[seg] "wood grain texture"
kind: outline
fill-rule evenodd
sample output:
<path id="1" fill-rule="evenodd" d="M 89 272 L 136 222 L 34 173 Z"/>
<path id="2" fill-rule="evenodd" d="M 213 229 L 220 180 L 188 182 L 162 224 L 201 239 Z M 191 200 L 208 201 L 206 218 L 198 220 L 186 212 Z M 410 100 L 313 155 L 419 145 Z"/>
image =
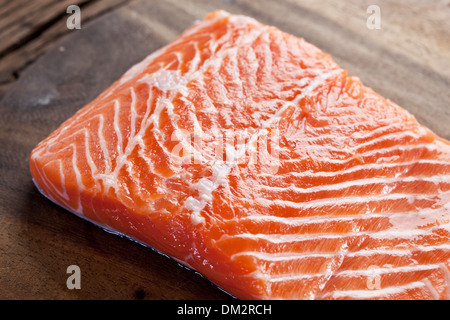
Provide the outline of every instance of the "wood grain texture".
<path id="1" fill-rule="evenodd" d="M 37 37 L 27 46 L 32 54 L 41 57 L 20 73 L 18 79 L 4 87 L 4 96 L 0 103 L 0 139 L 2 147 L 0 158 L 0 172 L 2 179 L 0 186 L 0 299 L 226 299 L 231 298 L 206 280 L 150 249 L 108 233 L 76 217 L 48 201 L 38 192 L 32 183 L 28 168 L 28 158 L 32 148 L 66 119 L 99 94 L 130 67 L 152 52 L 171 41 L 198 19 L 202 19 L 207 12 L 218 9 L 249 15 L 265 23 L 274 25 L 287 32 L 303 37 L 334 57 L 337 62 L 351 74 L 359 76 L 365 84 L 413 113 L 419 121 L 444 138 L 450 139 L 450 1 L 405 0 L 401 1 L 387 0 L 377 1 L 382 13 L 382 30 L 370 30 L 366 28 L 367 6 L 375 2 L 370 0 L 309 0 L 257 1 L 245 0 L 153 1 L 135 0 L 84 24 L 81 30 L 67 32 L 63 23 L 53 25 L 51 33 L 68 35 L 56 42 Z M 68 290 L 66 286 L 66 268 L 73 264 L 79 265 L 82 273 L 81 290 Z M 14 1 L 7 2 L 0 3 L 0 15 L 11 12 Z M 1 77 L 7 77 L 5 62 L 13 64 L 7 54 L 1 61 Z M 36 53 L 33 46 L 48 49 L 45 54 Z"/>
<path id="2" fill-rule="evenodd" d="M 66 26 L 68 15 L 66 10 L 69 5 L 78 5 L 82 11 L 82 24 L 89 22 L 92 18 L 100 16 L 105 13 L 113 10 L 131 1 L 129 0 L 67 0 L 63 1 L 57 0 L 44 0 L 20 1 L 0 0 L 0 84 L 6 84 L 14 81 L 25 67 L 30 64 L 45 51 L 59 38 L 71 32 Z M 0 98 L 2 92 L 0 87 Z"/>

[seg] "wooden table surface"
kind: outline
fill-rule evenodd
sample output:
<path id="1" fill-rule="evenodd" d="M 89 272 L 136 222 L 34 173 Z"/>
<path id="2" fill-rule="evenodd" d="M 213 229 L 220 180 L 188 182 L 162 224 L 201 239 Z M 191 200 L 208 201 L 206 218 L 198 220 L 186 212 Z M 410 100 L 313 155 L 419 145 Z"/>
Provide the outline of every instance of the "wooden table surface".
<path id="1" fill-rule="evenodd" d="M 98 0 L 94 1 L 80 0 L 0 0 L 0 182 L 0 299 L 227 299 L 231 298 L 198 275 L 150 249 L 108 233 L 80 219 L 51 203 L 38 192 L 32 183 L 28 168 L 28 157 L 34 146 L 81 107 L 99 94 L 131 66 L 176 37 L 208 12 L 218 9 L 248 15 L 305 39 L 332 55 L 340 65 L 361 78 L 364 83 L 408 110 L 422 123 L 446 139 L 450 138 L 450 0 L 353 0 L 349 1 L 333 0 L 212 0 L 185 1 L 175 0 Z M 375 3 L 381 8 L 381 30 L 371 30 L 366 27 L 367 7 Z M 81 30 L 68 30 L 66 7 L 75 3 L 81 7 Z M 71 265 L 79 265 L 81 272 L 81 289 L 68 290 L 66 268 Z"/>

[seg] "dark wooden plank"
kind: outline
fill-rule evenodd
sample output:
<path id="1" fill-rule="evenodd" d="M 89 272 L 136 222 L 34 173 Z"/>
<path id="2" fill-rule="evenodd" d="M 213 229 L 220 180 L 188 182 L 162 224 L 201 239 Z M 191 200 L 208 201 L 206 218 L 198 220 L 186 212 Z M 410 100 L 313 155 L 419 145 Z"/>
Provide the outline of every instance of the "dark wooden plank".
<path id="1" fill-rule="evenodd" d="M 367 0 L 341 1 L 337 0 L 231 1 L 208 0 L 190 1 L 149 1 L 139 0 L 84 25 L 82 30 L 69 32 L 68 36 L 51 46 L 53 39 L 59 37 L 62 24 L 55 24 L 54 35 L 38 40 L 28 48 L 31 56 L 36 48 L 48 49 L 46 53 L 21 73 L 17 81 L 9 87 L 0 105 L 0 140 L 3 148 L 0 160 L 0 174 L 4 182 L 0 186 L 0 298 L 15 299 L 137 299 L 221 299 L 229 297 L 199 276 L 147 248 L 105 232 L 74 216 L 43 198 L 33 186 L 28 169 L 28 156 L 33 147 L 66 119 L 99 94 L 132 65 L 170 41 L 208 12 L 220 8 L 236 13 L 246 14 L 302 37 L 329 53 L 352 74 L 358 76 L 367 84 L 413 113 L 420 121 L 445 138 L 450 138 L 449 56 L 450 10 L 447 1 L 402 1 L 386 0 L 380 3 L 382 11 L 382 29 L 374 31 L 366 28 L 366 8 L 372 2 Z M 80 265 L 82 273 L 82 290 L 68 290 L 65 284 L 67 278 L 66 267 L 72 264 Z"/>
<path id="2" fill-rule="evenodd" d="M 4 19 L 0 18 L 0 62 L 0 83 L 13 82 L 24 68 L 31 63 L 56 41 L 64 35 L 73 32 L 66 27 L 66 21 L 69 16 L 66 12 L 68 5 L 79 5 L 82 11 L 81 19 L 82 26 L 93 18 L 98 17 L 107 12 L 118 8 L 131 1 L 129 0 L 110 0 L 106 1 L 98 0 L 78 0 L 74 1 L 70 0 L 65 1 L 53 0 L 41 0 L 37 1 L 27 1 L 12 8 L 13 14 L 8 14 L 11 10 L 6 10 Z M 16 1 L 11 1 L 11 3 L 16 3 Z"/>
<path id="3" fill-rule="evenodd" d="M 6 0 L 2 0 L 0 3 L 0 18 L 3 18 L 12 14 L 16 10 L 22 6 L 26 5 L 29 1 L 25 0 L 18 0 L 14 1 Z"/>
<path id="4" fill-rule="evenodd" d="M 28 1 L 26 4 L 14 9 L 14 14 L 5 15 L 0 21 L 0 52 L 3 52 L 26 36 L 27 34 L 31 32 L 40 25 L 52 19 L 55 14 L 60 14 L 63 7 L 59 5 L 65 5 L 55 0 L 41 0 L 39 1 Z M 54 6 L 57 6 L 60 8 L 54 8 Z"/>

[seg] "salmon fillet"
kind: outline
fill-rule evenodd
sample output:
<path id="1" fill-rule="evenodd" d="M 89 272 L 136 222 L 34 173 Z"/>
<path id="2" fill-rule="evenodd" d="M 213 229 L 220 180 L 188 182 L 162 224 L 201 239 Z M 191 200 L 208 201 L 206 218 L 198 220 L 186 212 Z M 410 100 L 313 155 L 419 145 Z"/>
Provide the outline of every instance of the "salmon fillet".
<path id="1" fill-rule="evenodd" d="M 128 237 L 153 248 L 196 271 L 233 296 L 243 299 L 450 299 L 450 143 L 418 123 L 410 113 L 376 93 L 337 65 L 330 56 L 304 40 L 247 17 L 216 11 L 131 69 L 93 101 L 81 109 L 35 148 L 30 155 L 30 169 L 35 184 L 44 195 L 57 204 L 105 229 Z"/>

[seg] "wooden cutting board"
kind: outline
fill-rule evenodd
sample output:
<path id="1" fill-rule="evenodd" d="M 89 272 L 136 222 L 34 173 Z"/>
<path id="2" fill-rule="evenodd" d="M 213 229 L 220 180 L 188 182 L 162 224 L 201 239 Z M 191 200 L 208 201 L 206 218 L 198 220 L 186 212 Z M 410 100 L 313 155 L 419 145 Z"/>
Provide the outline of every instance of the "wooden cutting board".
<path id="1" fill-rule="evenodd" d="M 334 0 L 220 1 L 146 1 L 142 0 L 133 2 L 90 22 L 62 39 L 22 73 L 18 81 L 9 88 L 0 104 L 0 137 L 1 141 L 0 166 L 0 298 L 5 299 L 229 299 L 230 297 L 200 276 L 150 249 L 106 232 L 56 206 L 42 196 L 32 183 L 28 168 L 28 157 L 34 146 L 79 109 L 98 95 L 129 68 L 149 54 L 172 40 L 208 12 L 218 9 L 252 16 L 264 23 L 274 25 L 285 31 L 302 37 L 332 55 L 340 65 L 361 78 L 364 83 L 408 110 L 422 123 L 443 137 L 450 139 L 450 6 L 448 1 L 402 0 L 377 1 L 381 11 L 381 29 L 370 30 L 366 25 L 369 15 L 366 10 L 374 1 L 359 0 L 345 1 Z M 81 269 L 81 289 L 69 290 L 66 285 L 67 267 L 75 264 Z"/>

